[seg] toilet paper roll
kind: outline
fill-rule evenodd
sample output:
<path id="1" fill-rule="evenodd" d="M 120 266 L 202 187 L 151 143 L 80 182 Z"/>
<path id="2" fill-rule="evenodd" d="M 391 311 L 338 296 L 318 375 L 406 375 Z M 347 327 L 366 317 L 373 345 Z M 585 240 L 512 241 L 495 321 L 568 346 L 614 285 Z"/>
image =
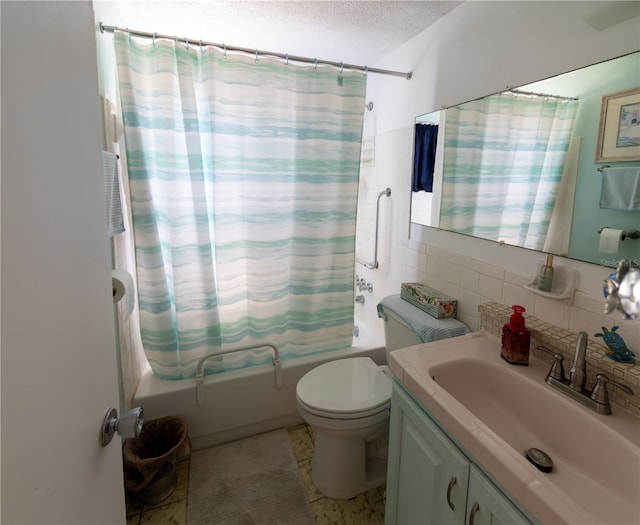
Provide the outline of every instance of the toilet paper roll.
<path id="1" fill-rule="evenodd" d="M 113 303 L 116 304 L 122 301 L 122 306 L 120 310 L 122 318 L 122 322 L 126 321 L 132 313 L 135 301 L 134 296 L 134 286 L 133 279 L 130 273 L 123 269 L 114 269 L 112 272 L 112 281 Z"/>
<path id="2" fill-rule="evenodd" d="M 603 228 L 600 233 L 599 251 L 603 253 L 617 253 L 619 248 L 619 244 L 623 234 L 623 230 L 617 229 L 607 228 Z"/>

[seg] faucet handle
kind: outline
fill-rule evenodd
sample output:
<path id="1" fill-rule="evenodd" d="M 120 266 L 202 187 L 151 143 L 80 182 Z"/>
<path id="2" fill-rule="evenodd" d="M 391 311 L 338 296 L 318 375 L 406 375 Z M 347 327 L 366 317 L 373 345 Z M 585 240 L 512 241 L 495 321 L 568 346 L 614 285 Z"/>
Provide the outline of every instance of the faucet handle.
<path id="1" fill-rule="evenodd" d="M 628 394 L 633 396 L 633 390 L 625 385 L 610 379 L 605 374 L 596 374 L 596 383 L 589 398 L 602 407 L 597 411 L 606 414 L 611 414 L 611 409 L 608 392 L 606 385 L 606 383 L 610 383 L 616 385 Z"/>
<path id="2" fill-rule="evenodd" d="M 535 350 L 541 350 L 553 356 L 554 357 L 554 361 L 548 374 L 547 373 L 547 378 L 551 378 L 564 383 L 565 377 L 563 362 L 564 358 L 561 354 L 554 352 L 547 348 L 542 346 L 537 346 Z"/>

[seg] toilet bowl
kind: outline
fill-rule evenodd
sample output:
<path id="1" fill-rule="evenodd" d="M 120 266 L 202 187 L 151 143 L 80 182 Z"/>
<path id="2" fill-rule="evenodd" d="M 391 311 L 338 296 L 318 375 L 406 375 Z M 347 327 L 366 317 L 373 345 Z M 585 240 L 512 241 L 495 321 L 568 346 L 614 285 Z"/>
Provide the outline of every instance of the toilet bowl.
<path id="1" fill-rule="evenodd" d="M 367 444 L 376 441 L 385 440 L 388 432 L 391 389 L 391 380 L 375 362 L 366 356 L 329 362 L 315 368 L 303 376 L 297 384 L 296 392 L 298 411 L 305 421 L 316 430 L 316 435 L 312 471 L 312 479 L 316 487 L 326 496 L 336 499 L 350 498 L 368 489 L 383 484 L 386 478 L 386 458 L 379 458 L 367 453 Z"/>
<path id="2" fill-rule="evenodd" d="M 348 499 L 386 482 L 386 466 L 392 377 L 388 367 L 378 365 L 369 357 L 358 357 L 338 360 L 325 363 L 311 370 L 300 379 L 295 390 L 299 414 L 316 432 L 312 471 L 312 479 L 318 490 L 328 497 L 336 499 Z M 434 328 L 438 329 L 438 337 L 461 335 L 469 330 L 455 319 L 438 320 L 400 299 L 399 295 L 385 298 L 378 309 L 385 322 L 385 346 L 388 360 L 390 351 L 426 342 L 418 333 Z"/>

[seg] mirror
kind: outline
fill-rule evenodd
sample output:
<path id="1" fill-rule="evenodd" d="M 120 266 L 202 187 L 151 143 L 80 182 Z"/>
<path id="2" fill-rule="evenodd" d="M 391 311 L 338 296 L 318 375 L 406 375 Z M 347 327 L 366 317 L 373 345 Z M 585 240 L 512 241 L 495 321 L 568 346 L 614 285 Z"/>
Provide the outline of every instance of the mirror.
<path id="1" fill-rule="evenodd" d="M 611 119 L 606 103 L 617 98 L 640 113 L 640 51 L 601 63 L 418 117 L 415 126 L 438 126 L 435 160 L 433 164 L 432 192 L 412 191 L 411 222 L 615 268 L 620 259 L 638 260 L 640 241 L 627 236 L 615 250 L 603 249 L 600 232 L 604 227 L 629 232 L 640 230 L 640 209 L 602 209 L 600 201 L 604 175 L 602 166 L 640 168 L 640 156 L 626 148 L 624 156 L 602 157 L 601 126 Z M 550 112 L 561 115 L 559 122 L 546 136 L 551 138 L 550 147 L 541 147 L 539 136 L 535 146 L 530 142 L 533 131 L 539 134 L 541 122 L 549 120 Z M 530 118 L 529 111 L 542 112 L 542 117 L 532 126 Z M 538 108 L 524 110 L 513 102 L 518 99 Z M 557 127 L 569 128 L 566 137 L 558 139 Z M 540 151 L 545 149 L 552 151 L 547 160 Z M 640 135 L 640 125 L 636 124 L 633 133 Z M 537 181 L 533 191 L 528 184 L 533 180 Z M 488 138 L 479 139 L 488 130 Z M 574 106 L 568 113 L 566 106 Z M 534 166 L 541 168 L 536 174 Z"/>

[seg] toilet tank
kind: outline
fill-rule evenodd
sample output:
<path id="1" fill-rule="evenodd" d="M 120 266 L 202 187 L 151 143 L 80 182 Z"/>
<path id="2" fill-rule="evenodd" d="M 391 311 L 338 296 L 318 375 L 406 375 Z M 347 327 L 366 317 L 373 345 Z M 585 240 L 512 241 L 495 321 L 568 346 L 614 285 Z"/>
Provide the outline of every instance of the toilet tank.
<path id="1" fill-rule="evenodd" d="M 384 319 L 385 342 L 387 361 L 389 360 L 389 352 L 399 349 L 439 340 L 463 335 L 469 331 L 463 323 L 453 318 L 437 319 L 406 301 L 402 299 L 400 294 L 385 297 L 378 305 L 379 316 Z"/>
<path id="2" fill-rule="evenodd" d="M 423 343 L 417 333 L 403 320 L 392 311 L 388 309 L 383 309 L 386 319 L 384 323 L 385 343 L 386 352 L 390 352 L 399 349 Z"/>

